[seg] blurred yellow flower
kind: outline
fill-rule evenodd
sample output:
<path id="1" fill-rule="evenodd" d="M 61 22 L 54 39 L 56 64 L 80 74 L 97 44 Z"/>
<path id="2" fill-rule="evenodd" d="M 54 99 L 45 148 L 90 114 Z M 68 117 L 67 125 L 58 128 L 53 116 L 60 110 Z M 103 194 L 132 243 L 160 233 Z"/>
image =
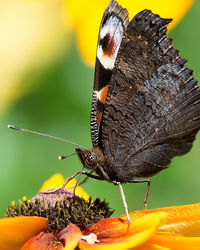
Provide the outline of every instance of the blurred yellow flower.
<path id="1" fill-rule="evenodd" d="M 90 65 L 94 65 L 96 54 L 95 55 L 96 50 L 98 33 L 101 20 L 104 11 L 110 0 L 100 0 L 94 1 L 88 0 L 82 1 L 64 0 L 63 18 L 69 20 L 69 16 L 71 19 L 71 21 L 76 32 L 77 39 L 77 43 L 82 55 L 83 59 Z M 123 7 L 128 9 L 129 15 L 129 19 L 133 18 L 135 14 L 144 9 L 149 9 L 158 14 L 162 17 L 169 18 L 173 18 L 174 21 L 169 25 L 169 29 L 176 25 L 189 9 L 194 1 L 195 0 L 169 0 L 165 1 L 155 0 L 142 0 L 138 1 L 130 0 L 120 0 L 116 1 Z"/>
<path id="2" fill-rule="evenodd" d="M 13 0 L 0 0 L 0 7 L 0 70 L 0 115 L 18 98 L 26 94 L 28 90 L 30 90 L 35 80 L 42 71 L 59 57 L 61 56 L 66 49 L 69 38 L 69 25 L 65 26 L 62 21 L 60 13 L 61 13 L 61 0 L 35 1 Z"/>

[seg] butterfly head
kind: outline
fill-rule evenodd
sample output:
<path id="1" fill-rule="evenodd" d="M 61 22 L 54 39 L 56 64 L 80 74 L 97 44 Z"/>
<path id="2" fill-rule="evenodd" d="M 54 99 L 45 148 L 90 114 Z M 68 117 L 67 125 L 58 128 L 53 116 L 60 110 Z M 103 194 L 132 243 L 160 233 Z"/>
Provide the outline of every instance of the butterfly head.
<path id="1" fill-rule="evenodd" d="M 90 150 L 88 149 L 83 150 L 81 149 L 76 149 L 76 151 L 84 167 L 86 167 L 88 169 L 96 171 L 97 166 L 102 163 L 103 163 L 103 154 L 102 150 L 97 147 Z"/>

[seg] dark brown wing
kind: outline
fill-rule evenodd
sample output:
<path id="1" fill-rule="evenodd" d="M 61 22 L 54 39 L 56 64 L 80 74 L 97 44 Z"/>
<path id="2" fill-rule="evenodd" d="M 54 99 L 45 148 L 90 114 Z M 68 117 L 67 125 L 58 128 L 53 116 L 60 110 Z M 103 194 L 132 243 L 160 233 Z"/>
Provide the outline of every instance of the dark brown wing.
<path id="1" fill-rule="evenodd" d="M 123 34 L 129 23 L 127 10 L 118 5 L 116 1 L 111 1 L 105 10 L 102 19 L 100 27 L 97 48 L 97 52 L 95 70 L 94 85 L 92 106 L 91 115 L 91 134 L 93 146 L 97 146 L 99 143 L 100 130 L 102 114 L 107 94 L 108 87 L 118 51 L 120 46 Z"/>
<path id="2" fill-rule="evenodd" d="M 154 174 L 167 167 L 174 156 L 181 155 L 189 151 L 195 138 L 196 134 L 200 127 L 200 89 L 197 85 L 197 81 L 192 77 L 192 71 L 187 68 L 184 60 L 178 56 L 178 51 L 173 48 L 171 40 L 166 35 L 166 26 L 172 20 L 168 19 L 163 19 L 148 10 L 144 10 L 135 16 L 128 26 L 127 30 L 121 44 L 118 54 L 113 75 L 112 75 L 102 120 L 102 138 L 103 150 L 109 164 L 110 168 L 105 167 L 105 171 L 111 176 L 117 176 L 118 181 L 125 182 L 132 177 L 146 177 Z"/>

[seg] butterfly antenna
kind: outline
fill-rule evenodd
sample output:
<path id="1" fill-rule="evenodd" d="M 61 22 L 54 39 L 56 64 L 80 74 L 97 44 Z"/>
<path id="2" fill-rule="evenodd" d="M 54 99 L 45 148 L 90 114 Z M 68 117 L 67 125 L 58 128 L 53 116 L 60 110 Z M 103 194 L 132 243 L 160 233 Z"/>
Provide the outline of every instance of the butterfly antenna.
<path id="1" fill-rule="evenodd" d="M 76 152 L 65 156 L 59 156 L 58 159 L 61 160 L 65 159 L 72 156 L 76 155 L 77 153 Z"/>
<path id="2" fill-rule="evenodd" d="M 85 149 L 86 149 L 85 147 L 71 141 L 61 138 L 46 134 L 38 132 L 25 129 L 17 127 L 12 125 L 8 125 L 8 128 L 15 130 L 17 130 L 22 132 L 31 133 L 29 134 L 34 134 L 50 138 L 57 140 L 62 141 L 66 143 L 71 144 L 78 147 Z"/>

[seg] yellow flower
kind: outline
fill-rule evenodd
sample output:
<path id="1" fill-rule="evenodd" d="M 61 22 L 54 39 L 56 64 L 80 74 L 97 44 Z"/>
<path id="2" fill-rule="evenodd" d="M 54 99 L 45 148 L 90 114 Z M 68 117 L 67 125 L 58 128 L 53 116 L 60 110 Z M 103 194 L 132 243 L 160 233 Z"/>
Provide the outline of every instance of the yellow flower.
<path id="1" fill-rule="evenodd" d="M 51 249 L 61 249 L 67 244 L 67 249 L 74 249 L 80 240 L 81 231 L 102 219 L 109 217 L 112 213 L 105 202 L 101 202 L 97 199 L 93 201 L 91 199 L 84 191 L 81 187 L 77 187 L 75 198 L 72 190 L 66 189 L 60 189 L 54 192 L 48 192 L 54 188 L 56 188 L 64 183 L 64 179 L 61 175 L 57 174 L 45 182 L 41 190 L 45 187 L 48 189 L 37 195 L 30 200 L 25 197 L 24 196 L 23 201 L 13 202 L 8 208 L 6 212 L 7 218 L 0 219 L 0 249 L 26 249 L 36 249 L 40 248 L 45 249 L 50 249 L 46 246 L 51 246 Z M 75 181 L 73 180 L 68 183 L 69 186 L 74 185 Z"/>
<path id="2" fill-rule="evenodd" d="M 59 59 L 69 46 L 71 29 L 68 24 L 64 25 L 60 17 L 61 7 L 60 0 L 37 1 L 11 0 L 1 0 L 0 3 L 0 55 L 0 90 L 0 115 L 7 110 L 16 99 L 20 98 L 30 91 L 40 76 L 41 72 L 46 70 L 53 63 Z"/>
<path id="3" fill-rule="evenodd" d="M 64 210 L 59 202 L 57 197 L 62 198 L 61 193 L 72 194 L 69 190 L 65 189 L 56 194 L 52 193 L 47 194 L 43 194 L 43 199 L 34 197 L 31 202 L 24 198 L 24 206 L 22 202 L 18 206 L 13 202 L 11 211 L 11 205 L 9 211 L 14 213 L 18 211 L 32 213 L 35 205 L 35 211 L 42 214 L 45 210 L 49 216 L 48 219 L 38 216 L 20 216 L 0 219 L 0 249 L 67 249 L 74 249 L 78 246 L 79 249 L 103 249 L 107 250 L 112 249 L 159 250 L 179 249 L 184 250 L 200 249 L 200 204 L 154 209 L 150 210 L 138 211 L 130 213 L 131 224 L 128 224 L 127 219 L 125 215 L 117 218 L 106 218 L 93 223 L 91 226 L 84 226 L 80 223 L 86 218 L 85 223 L 87 224 L 89 220 L 94 220 L 94 212 L 95 208 L 97 217 L 104 203 L 97 202 L 98 208 L 92 205 L 96 202 L 91 202 L 89 207 L 81 213 L 82 208 L 80 207 L 76 210 L 77 206 L 83 203 L 83 210 L 88 203 L 79 197 L 76 204 L 73 208 L 73 203 L 67 203 L 71 208 L 73 216 L 78 220 L 73 222 L 69 220 L 67 226 L 63 225 L 69 218 L 69 213 L 62 222 L 61 217 L 57 218 Z M 47 188 L 52 188 L 52 182 L 54 186 L 61 185 L 64 177 L 56 175 L 48 181 L 49 186 Z M 82 189 L 79 189 L 79 195 L 82 196 Z M 44 210 L 44 204 L 48 205 Z M 90 217 L 86 216 L 89 211 Z M 59 212 L 57 215 L 55 211 Z M 25 210 L 29 207 L 29 210 Z M 54 207 L 52 205 L 53 201 Z"/>
<path id="4" fill-rule="evenodd" d="M 102 0 L 93 1 L 89 0 L 76 2 L 72 0 L 64 0 L 63 18 L 69 20 L 69 16 L 76 32 L 78 46 L 84 59 L 88 64 L 93 65 L 95 61 L 97 41 L 98 33 L 101 19 L 104 11 L 106 7 L 110 1 L 106 0 L 102 1 Z M 135 14 L 144 9 L 149 9 L 158 14 L 162 17 L 167 18 L 173 18 L 173 22 L 169 25 L 169 29 L 176 25 L 186 13 L 191 6 L 194 1 L 192 0 L 169 0 L 165 1 L 155 0 L 143 0 L 139 1 L 129 0 L 118 0 L 118 3 L 123 7 L 128 9 L 129 15 L 129 19 L 131 20 Z"/>

